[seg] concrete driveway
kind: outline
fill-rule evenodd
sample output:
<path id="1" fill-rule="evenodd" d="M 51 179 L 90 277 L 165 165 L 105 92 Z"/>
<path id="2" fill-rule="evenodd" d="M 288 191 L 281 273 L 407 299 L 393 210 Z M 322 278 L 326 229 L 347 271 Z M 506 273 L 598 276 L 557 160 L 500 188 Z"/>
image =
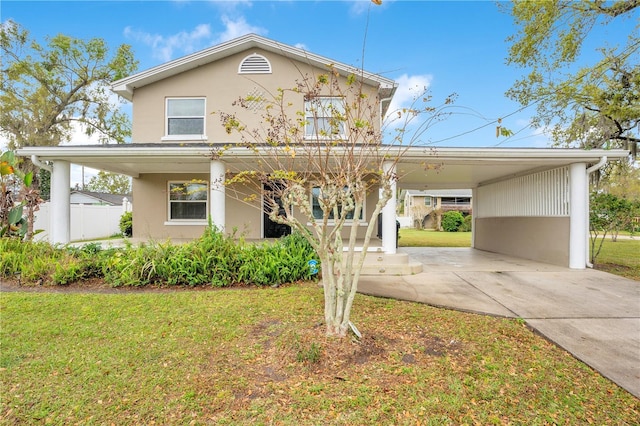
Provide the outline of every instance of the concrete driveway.
<path id="1" fill-rule="evenodd" d="M 593 270 L 575 270 L 467 248 L 400 248 L 400 252 L 408 253 L 412 260 L 424 263 L 423 272 L 412 276 L 384 277 L 362 277 L 359 287 L 360 293 L 412 301 L 470 312 L 524 319 L 531 327 L 640 399 L 640 282 Z"/>

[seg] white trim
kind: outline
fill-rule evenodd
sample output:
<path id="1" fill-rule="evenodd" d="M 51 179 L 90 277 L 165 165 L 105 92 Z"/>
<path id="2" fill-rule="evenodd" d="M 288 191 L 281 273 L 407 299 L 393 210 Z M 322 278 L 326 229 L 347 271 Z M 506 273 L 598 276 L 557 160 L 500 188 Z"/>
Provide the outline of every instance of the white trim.
<path id="1" fill-rule="evenodd" d="M 170 135 L 166 136 L 162 136 L 161 141 L 207 141 L 208 137 L 205 135 Z"/>
<path id="2" fill-rule="evenodd" d="M 189 225 L 195 222 L 202 222 L 207 223 L 207 218 L 209 214 L 209 206 L 210 198 L 209 194 L 210 188 L 210 184 L 206 182 L 200 182 L 188 180 L 170 180 L 166 182 L 167 194 L 167 210 L 166 215 L 167 219 L 164 223 L 181 224 L 185 224 Z M 171 219 L 171 206 L 172 202 L 171 198 L 171 184 L 180 184 L 182 185 L 192 183 L 206 186 L 205 192 L 206 198 L 205 200 L 173 200 L 173 202 L 201 203 L 205 202 L 205 218 L 201 219 Z"/>
<path id="3" fill-rule="evenodd" d="M 310 52 L 253 34 L 248 34 L 177 59 L 161 64 L 157 66 L 113 82 L 111 86 L 113 91 L 128 100 L 132 102 L 134 89 L 140 88 L 152 83 L 181 73 L 250 49 L 256 48 L 271 52 L 324 69 L 330 64 L 343 75 L 356 74 L 364 79 L 370 85 L 377 86 L 382 98 L 392 97 L 398 85 L 394 80 L 350 66 Z"/>
<path id="4" fill-rule="evenodd" d="M 272 67 L 270 61 L 264 56 L 257 53 L 252 53 L 254 54 L 247 55 L 240 63 L 238 67 L 238 74 L 272 74 Z M 245 66 L 247 61 L 253 59 L 251 60 L 260 59 L 264 61 L 261 65 L 262 66 L 266 64 L 267 70 L 261 69 L 256 69 L 246 70 Z M 251 68 L 255 67 L 255 63 L 247 66 Z"/>
<path id="5" fill-rule="evenodd" d="M 402 161 L 418 161 L 422 163 L 431 159 L 438 162 L 442 162 L 446 160 L 455 160 L 466 163 L 484 163 L 488 161 L 533 160 L 572 160 L 576 162 L 598 162 L 604 154 L 611 160 L 628 158 L 629 151 L 620 149 L 610 150 L 603 150 L 597 149 L 591 150 L 552 148 L 464 148 L 438 147 L 434 149 L 415 146 L 412 147 L 398 147 L 398 154 L 402 156 Z M 183 146 L 177 147 L 139 146 L 135 144 L 107 146 L 100 145 L 82 146 L 71 145 L 50 147 L 24 147 L 17 150 L 17 155 L 24 156 L 39 155 L 42 162 L 57 159 L 63 156 L 73 162 L 71 157 L 102 156 L 106 154 L 110 156 L 137 157 L 164 157 L 168 158 L 179 157 L 187 157 L 200 158 L 209 156 L 211 150 L 207 147 L 195 147 Z M 272 150 L 257 148 L 258 153 L 241 146 L 227 151 L 235 157 L 253 158 L 261 158 Z M 390 157 L 394 157 L 394 150 L 385 146 L 381 147 L 387 149 Z M 340 147 L 336 147 L 336 156 L 341 154 Z"/>
<path id="6" fill-rule="evenodd" d="M 346 121 L 342 123 L 341 133 L 329 135 L 320 135 L 320 130 L 316 128 L 314 133 L 307 133 L 307 126 L 313 126 L 315 120 L 331 119 L 332 115 L 322 115 L 321 112 L 330 112 L 324 110 L 333 108 L 337 110 L 341 109 L 344 115 L 346 112 L 346 100 L 344 96 L 318 96 L 311 99 L 305 99 L 304 102 L 305 122 L 304 140 L 330 140 L 334 139 L 339 141 L 347 139 L 347 125 Z M 318 108 L 309 105 L 310 103 L 323 101 L 324 100 L 330 101 L 327 106 L 323 106 L 319 107 L 324 111 L 318 111 Z"/>
<path id="7" fill-rule="evenodd" d="M 166 97 L 165 100 L 164 123 L 165 126 L 164 135 L 161 140 L 206 140 L 207 136 L 206 127 L 206 104 L 207 106 L 206 97 L 202 96 L 195 96 L 191 97 L 187 96 L 176 96 L 174 97 Z M 169 102 L 173 100 L 203 100 L 203 105 L 202 116 L 168 116 Z M 202 118 L 203 126 L 202 134 L 179 134 L 169 135 L 169 118 L 183 118 Z"/>

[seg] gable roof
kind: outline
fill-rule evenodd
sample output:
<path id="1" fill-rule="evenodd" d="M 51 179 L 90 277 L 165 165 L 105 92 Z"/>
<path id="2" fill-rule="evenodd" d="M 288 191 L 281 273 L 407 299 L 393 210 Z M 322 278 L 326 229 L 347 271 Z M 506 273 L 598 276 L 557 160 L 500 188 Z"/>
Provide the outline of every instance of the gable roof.
<path id="1" fill-rule="evenodd" d="M 258 48 L 321 68 L 331 65 L 342 75 L 356 74 L 361 75 L 366 83 L 378 88 L 381 99 L 391 98 L 397 87 L 397 83 L 391 79 L 386 78 L 306 51 L 302 49 L 291 46 L 253 34 L 249 34 L 162 64 L 119 80 L 112 83 L 111 87 L 113 91 L 131 102 L 134 89 L 138 88 L 184 72 L 252 48 Z"/>
<path id="2" fill-rule="evenodd" d="M 70 194 L 81 194 L 91 198 L 93 198 L 97 201 L 112 205 L 123 205 L 123 199 L 127 198 L 129 202 L 132 202 L 132 194 L 115 194 L 95 192 L 91 191 L 79 190 L 73 190 Z"/>

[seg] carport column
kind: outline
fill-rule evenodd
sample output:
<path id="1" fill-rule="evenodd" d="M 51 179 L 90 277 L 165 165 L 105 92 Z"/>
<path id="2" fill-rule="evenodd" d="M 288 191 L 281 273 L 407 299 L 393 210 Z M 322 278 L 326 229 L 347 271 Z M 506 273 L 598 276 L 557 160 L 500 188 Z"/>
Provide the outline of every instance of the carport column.
<path id="1" fill-rule="evenodd" d="M 588 221 L 588 183 L 585 163 L 575 163 L 570 165 L 569 169 L 570 185 L 570 215 L 569 258 L 569 267 L 573 269 L 585 269 L 587 261 Z"/>
<path id="2" fill-rule="evenodd" d="M 53 169 L 51 175 L 51 179 L 50 196 L 51 200 L 50 221 L 50 242 L 53 244 L 65 244 L 70 242 L 70 163 L 66 161 L 57 160 L 53 162 Z"/>
<path id="3" fill-rule="evenodd" d="M 225 229 L 225 184 L 224 186 L 226 168 L 224 162 L 217 160 L 212 160 L 210 164 L 210 186 L 209 209 L 212 223 L 222 231 Z"/>
<path id="4" fill-rule="evenodd" d="M 478 209 L 478 198 L 477 196 L 478 192 L 477 188 L 472 188 L 472 194 L 471 205 L 472 209 L 471 213 L 472 217 L 471 236 L 471 247 L 475 249 L 475 238 L 476 220 Z"/>
<path id="5" fill-rule="evenodd" d="M 395 163 L 389 162 L 385 162 L 383 165 L 383 170 L 386 176 L 394 176 L 391 185 L 392 194 L 390 199 L 382 209 L 382 247 L 384 252 L 390 254 L 395 254 L 396 252 L 397 229 L 396 224 L 396 198 L 397 184 L 395 176 L 396 172 L 395 167 Z"/>

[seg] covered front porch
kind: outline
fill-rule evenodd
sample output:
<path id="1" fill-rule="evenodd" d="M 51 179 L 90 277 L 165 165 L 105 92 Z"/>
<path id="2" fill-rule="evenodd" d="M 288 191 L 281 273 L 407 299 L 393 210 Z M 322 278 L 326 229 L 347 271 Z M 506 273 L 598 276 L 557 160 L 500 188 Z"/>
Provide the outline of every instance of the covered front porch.
<path id="1" fill-rule="evenodd" d="M 395 168 L 397 179 L 394 192 L 403 189 L 473 189 L 473 230 L 472 247 L 488 251 L 556 264 L 582 270 L 587 266 L 588 230 L 588 175 L 608 162 L 624 159 L 629 155 L 625 150 L 523 149 L 448 148 L 412 147 L 402 152 Z M 209 186 L 207 210 L 212 222 L 223 230 L 242 222 L 242 204 L 224 184 L 226 174 L 248 167 L 252 160 L 251 151 L 242 148 L 232 149 L 222 157 L 212 156 L 212 146 L 207 144 L 182 146 L 157 144 L 133 144 L 127 145 L 35 147 L 21 148 L 17 154 L 30 157 L 37 164 L 51 163 L 52 176 L 51 183 L 52 220 L 56 225 L 50 239 L 54 243 L 69 243 L 70 163 L 127 175 L 139 180 L 148 175 L 205 176 Z M 396 196 L 383 209 L 380 252 L 391 255 L 396 253 Z M 157 222 L 167 222 L 167 205 L 156 205 L 146 214 L 157 215 Z M 203 223 L 181 224 L 183 231 L 192 226 L 202 230 Z M 144 205 L 145 194 L 134 194 L 138 206 Z M 252 239 L 265 236 L 261 228 L 253 234 Z M 251 224 L 255 230 L 263 226 L 258 220 Z"/>

